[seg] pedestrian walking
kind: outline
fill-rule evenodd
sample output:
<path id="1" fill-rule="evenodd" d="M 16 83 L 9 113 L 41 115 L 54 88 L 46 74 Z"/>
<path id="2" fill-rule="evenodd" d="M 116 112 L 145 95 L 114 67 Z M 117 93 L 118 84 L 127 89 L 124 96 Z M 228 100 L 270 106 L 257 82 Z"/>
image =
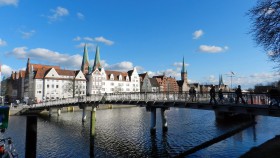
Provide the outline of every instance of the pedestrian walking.
<path id="1" fill-rule="evenodd" d="M 192 86 L 189 90 L 189 100 L 187 101 L 192 101 L 193 103 L 194 93 L 193 88 Z"/>
<path id="2" fill-rule="evenodd" d="M 212 100 L 214 100 L 214 103 L 217 104 L 217 102 L 215 98 L 216 93 L 215 90 L 215 86 L 212 85 L 211 89 L 210 90 L 210 100 L 209 104 L 212 104 Z"/>
<path id="3" fill-rule="evenodd" d="M 222 105 L 224 102 L 224 100 L 223 91 L 221 87 L 218 92 L 219 101 Z"/>
<path id="4" fill-rule="evenodd" d="M 197 101 L 196 96 L 196 91 L 194 87 L 193 88 L 193 100 L 191 101 L 196 102 Z"/>
<path id="5" fill-rule="evenodd" d="M 239 103 L 239 98 L 241 98 L 242 103 L 245 104 L 245 100 L 243 99 L 241 87 L 239 84 L 238 87 L 235 92 L 236 96 L 236 101 L 235 102 L 236 104 Z"/>

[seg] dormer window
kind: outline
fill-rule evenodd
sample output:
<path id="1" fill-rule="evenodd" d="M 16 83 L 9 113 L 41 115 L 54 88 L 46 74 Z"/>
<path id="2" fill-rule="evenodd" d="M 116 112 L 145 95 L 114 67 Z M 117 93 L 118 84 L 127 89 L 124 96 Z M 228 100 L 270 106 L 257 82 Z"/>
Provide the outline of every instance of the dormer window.
<path id="1" fill-rule="evenodd" d="M 120 82 L 122 79 L 122 75 L 120 75 L 119 78 Z"/>
<path id="2" fill-rule="evenodd" d="M 112 73 L 110 76 L 110 80 L 114 80 L 114 77 Z"/>

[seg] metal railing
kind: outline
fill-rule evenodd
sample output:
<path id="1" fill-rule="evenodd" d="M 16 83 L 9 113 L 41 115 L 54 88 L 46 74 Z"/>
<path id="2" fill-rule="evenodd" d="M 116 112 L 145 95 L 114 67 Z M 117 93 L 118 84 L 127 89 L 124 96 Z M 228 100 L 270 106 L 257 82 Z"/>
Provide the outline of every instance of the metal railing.
<path id="1" fill-rule="evenodd" d="M 71 98 L 61 99 L 30 105 L 29 109 L 30 108 L 45 107 L 58 106 L 68 104 L 84 103 L 91 102 L 102 102 L 100 103 L 115 101 L 120 101 L 124 102 L 125 101 L 129 102 L 134 101 L 142 101 L 149 102 L 147 101 L 164 102 L 184 102 L 188 103 L 195 102 L 205 103 L 209 102 L 210 98 L 209 93 L 199 93 L 193 94 L 185 93 L 163 92 L 154 92 L 156 93 L 151 92 L 143 93 L 144 92 L 136 93 L 112 93 L 98 94 L 90 96 L 86 96 Z M 270 99 L 267 94 L 255 93 L 243 93 L 243 97 L 247 105 L 248 104 L 270 104 Z M 219 100 L 218 93 L 217 93 L 215 98 L 219 104 L 230 104 L 235 103 L 236 99 L 236 94 L 232 92 L 223 92 L 223 101 Z M 241 99 L 238 100 L 241 102 Z"/>

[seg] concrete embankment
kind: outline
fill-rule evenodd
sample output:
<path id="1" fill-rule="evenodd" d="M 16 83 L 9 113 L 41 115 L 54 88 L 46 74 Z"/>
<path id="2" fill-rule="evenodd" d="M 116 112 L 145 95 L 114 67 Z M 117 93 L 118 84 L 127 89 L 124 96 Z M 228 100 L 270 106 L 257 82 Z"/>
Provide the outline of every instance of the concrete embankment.
<path id="1" fill-rule="evenodd" d="M 251 121 L 243 124 L 239 127 L 235 129 L 224 134 L 210 140 L 203 143 L 188 150 L 181 153 L 174 157 L 179 158 L 184 157 L 193 153 L 197 151 L 212 145 L 225 139 L 230 137 L 239 132 L 251 126 L 256 124 L 256 122 L 255 121 Z"/>

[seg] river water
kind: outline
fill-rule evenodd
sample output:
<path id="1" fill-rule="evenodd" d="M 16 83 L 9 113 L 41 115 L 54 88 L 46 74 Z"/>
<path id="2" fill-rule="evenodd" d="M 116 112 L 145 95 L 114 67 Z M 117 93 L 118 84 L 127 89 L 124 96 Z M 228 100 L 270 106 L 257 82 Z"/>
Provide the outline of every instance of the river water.
<path id="1" fill-rule="evenodd" d="M 215 120 L 215 115 L 213 111 L 178 108 L 171 108 L 167 111 L 168 131 L 164 133 L 161 128 L 160 110 L 157 111 L 157 130 L 155 135 L 150 135 L 150 114 L 144 107 L 134 107 L 132 108 L 121 108 L 101 110 L 97 110 L 96 115 L 96 133 L 94 145 L 94 157 L 173 157 L 193 147 L 211 139 L 221 135 L 240 126 L 240 123 L 217 124 Z M 82 111 L 75 112 L 66 112 L 58 116 L 54 113 L 51 118 L 45 118 L 39 117 L 37 127 L 37 158 L 88 158 L 90 151 L 90 119 L 82 124 Z M 185 157 L 211 157 L 215 158 L 220 157 L 238 157 L 246 152 L 251 148 L 259 145 L 272 138 L 276 135 L 280 133 L 280 118 L 258 116 L 256 118 L 257 124 L 246 129 L 225 140 L 187 156 Z M 25 153 L 25 140 L 26 116 L 10 116 L 8 129 L 1 137 L 12 137 L 13 140 L 20 157 L 24 157 Z M 88 117 L 91 113 L 88 111 Z"/>

